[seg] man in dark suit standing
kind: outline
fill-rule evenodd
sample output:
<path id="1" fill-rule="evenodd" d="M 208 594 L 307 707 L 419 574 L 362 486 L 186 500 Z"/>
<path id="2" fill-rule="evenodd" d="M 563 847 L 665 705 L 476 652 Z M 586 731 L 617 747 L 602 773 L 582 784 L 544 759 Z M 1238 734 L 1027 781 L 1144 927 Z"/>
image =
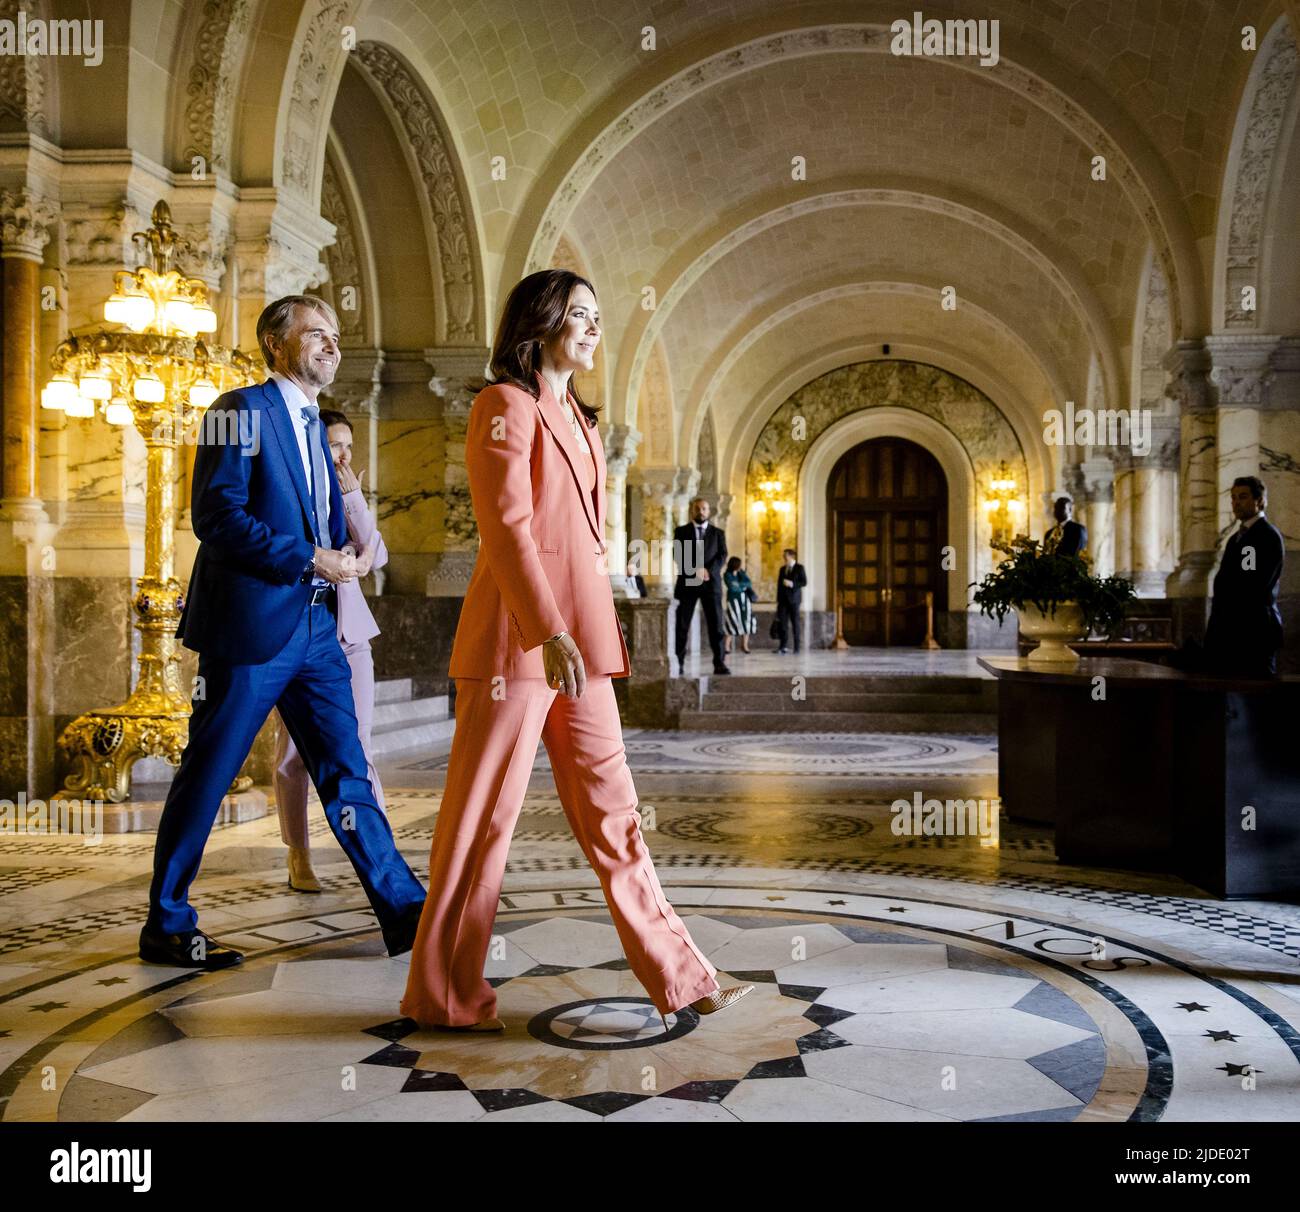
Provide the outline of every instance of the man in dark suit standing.
<path id="1" fill-rule="evenodd" d="M 1276 654 L 1284 639 L 1278 596 L 1284 557 L 1284 539 L 1265 516 L 1266 491 L 1263 482 L 1253 475 L 1235 479 L 1231 490 L 1232 510 L 1240 525 L 1228 540 L 1212 588 L 1212 606 L 1204 644 L 1207 664 L 1214 672 L 1244 676 L 1268 676 L 1276 672 Z"/>
<path id="2" fill-rule="evenodd" d="M 722 571 L 728 556 L 725 533 L 709 523 L 710 503 L 703 498 L 695 498 L 690 505 L 691 521 L 674 530 L 674 556 L 679 569 L 673 596 L 677 602 L 676 627 L 676 652 L 679 665 L 679 673 L 683 672 L 690 627 L 697 601 L 701 604 L 713 657 L 713 673 L 726 676 L 731 673 L 725 662 L 722 644 Z"/>
<path id="3" fill-rule="evenodd" d="M 1054 516 L 1057 524 L 1044 537 L 1043 552 L 1064 555 L 1082 555 L 1087 546 L 1088 538 L 1086 526 L 1072 519 L 1073 505 L 1071 498 L 1063 496 L 1056 499 L 1054 506 Z"/>
<path id="4" fill-rule="evenodd" d="M 776 620 L 779 652 L 783 654 L 789 652 L 789 644 L 792 640 L 794 653 L 799 653 L 801 636 L 800 613 L 802 590 L 807 585 L 806 572 L 798 561 L 795 549 L 784 549 L 783 554 L 783 564 L 778 572 Z"/>
<path id="5" fill-rule="evenodd" d="M 266 383 L 226 393 L 205 415 L 196 454 L 191 502 L 194 531 L 200 542 L 177 635 L 200 655 L 188 741 L 158 826 L 148 916 L 139 939 L 139 954 L 146 962 L 212 970 L 239 963 L 243 956 L 203 934 L 187 897 L 218 809 L 271 709 L 277 707 L 319 793 L 328 823 L 351 861 L 378 919 L 390 956 L 410 950 L 426 892 L 397 850 L 387 819 L 375 800 L 357 727 L 350 670 L 337 638 L 337 586 L 356 576 L 356 555 L 350 548 L 342 498 L 316 402 L 318 392 L 332 381 L 340 358 L 337 320 L 329 304 L 312 296 L 290 296 L 268 305 L 257 322 L 258 341 L 272 374 Z"/>

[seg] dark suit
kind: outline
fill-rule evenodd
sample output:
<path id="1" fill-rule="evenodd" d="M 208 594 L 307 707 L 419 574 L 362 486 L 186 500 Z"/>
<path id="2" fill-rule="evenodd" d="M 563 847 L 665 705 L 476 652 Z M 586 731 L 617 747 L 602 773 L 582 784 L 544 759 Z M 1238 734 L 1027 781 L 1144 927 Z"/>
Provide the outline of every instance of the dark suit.
<path id="1" fill-rule="evenodd" d="M 784 649 L 790 646 L 789 641 L 792 636 L 794 652 L 799 652 L 801 635 L 799 612 L 801 604 L 802 590 L 807 584 L 806 574 L 802 565 L 797 562 L 789 567 L 783 561 L 777 573 L 777 599 L 776 622 L 779 646 Z M 788 580 L 793 583 L 788 588 L 784 582 Z"/>
<path id="2" fill-rule="evenodd" d="M 1283 631 L 1278 596 L 1285 546 L 1280 532 L 1261 514 L 1246 531 L 1239 529 L 1229 538 L 1212 587 L 1212 608 L 1205 639 L 1205 651 L 1208 667 L 1221 673 L 1263 677 L 1276 671 L 1276 651 L 1283 643 Z"/>
<path id="3" fill-rule="evenodd" d="M 191 504 L 194 533 L 200 542 L 177 635 L 200 654 L 188 742 L 158 825 L 148 926 L 167 936 L 195 929 L 197 916 L 187 897 L 218 809 L 272 708 L 277 708 L 319 792 L 331 828 L 354 867 L 386 936 L 423 906 L 425 891 L 396 848 L 388 821 L 376 803 L 358 733 L 349 666 L 337 638 L 336 607 L 330 599 L 315 604 L 306 569 L 316 546 L 340 549 L 348 539 L 345 513 L 323 426 L 316 424 L 328 481 L 330 534 L 319 541 L 308 483 L 289 410 L 277 384 L 272 381 L 226 394 L 212 405 L 196 451 Z"/>
<path id="4" fill-rule="evenodd" d="M 1066 555 L 1081 555 L 1087 547 L 1088 537 L 1086 526 L 1078 522 L 1071 520 L 1061 524 L 1061 537 L 1059 542 L 1053 550 L 1055 554 Z"/>
<path id="5" fill-rule="evenodd" d="M 679 569 L 674 590 L 674 599 L 678 602 L 676 620 L 676 652 L 679 662 L 684 660 L 688 642 L 689 630 L 697 601 L 702 606 L 715 668 L 725 665 L 722 643 L 722 598 L 723 572 L 728 556 L 725 535 L 721 529 L 708 523 L 704 524 L 704 543 L 699 542 L 697 525 L 687 522 L 674 530 L 674 557 Z M 708 569 L 708 580 L 699 580 L 699 570 Z"/>

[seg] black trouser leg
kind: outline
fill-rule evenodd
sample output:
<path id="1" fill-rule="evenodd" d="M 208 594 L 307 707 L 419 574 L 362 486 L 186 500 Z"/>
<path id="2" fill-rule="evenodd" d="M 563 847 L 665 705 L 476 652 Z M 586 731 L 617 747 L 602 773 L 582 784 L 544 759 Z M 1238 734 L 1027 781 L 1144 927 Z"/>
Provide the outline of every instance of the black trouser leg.
<path id="1" fill-rule="evenodd" d="M 722 632 L 720 595 L 706 588 L 700 598 L 715 666 L 726 664 L 722 648 Z"/>
<path id="2" fill-rule="evenodd" d="M 688 589 L 683 591 L 683 595 L 677 602 L 675 632 L 676 653 L 679 663 L 683 663 L 688 645 L 690 624 L 693 616 L 698 593 Z"/>

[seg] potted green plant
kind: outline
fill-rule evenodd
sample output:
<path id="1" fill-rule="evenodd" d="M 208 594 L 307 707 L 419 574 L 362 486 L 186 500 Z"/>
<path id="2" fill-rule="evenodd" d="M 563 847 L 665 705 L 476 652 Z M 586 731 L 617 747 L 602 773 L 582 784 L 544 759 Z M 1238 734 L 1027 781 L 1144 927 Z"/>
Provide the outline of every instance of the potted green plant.
<path id="1" fill-rule="evenodd" d="M 1008 556 L 974 588 L 972 599 L 982 613 L 1001 622 L 1012 609 L 1018 614 L 1021 634 L 1041 641 L 1028 658 L 1032 664 L 1074 664 L 1079 656 L 1067 645 L 1095 633 L 1114 635 L 1136 596 L 1132 583 L 1121 576 L 1100 577 L 1090 574 L 1087 557 L 1044 552 L 1038 541 L 1023 536 L 993 547 Z"/>

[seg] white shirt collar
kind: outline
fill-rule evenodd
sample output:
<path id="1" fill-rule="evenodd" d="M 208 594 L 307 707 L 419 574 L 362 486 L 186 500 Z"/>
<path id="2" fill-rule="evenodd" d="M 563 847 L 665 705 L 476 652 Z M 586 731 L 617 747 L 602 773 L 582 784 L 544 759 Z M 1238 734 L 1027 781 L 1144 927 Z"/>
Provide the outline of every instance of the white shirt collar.
<path id="1" fill-rule="evenodd" d="M 269 376 L 277 385 L 292 417 L 296 420 L 302 420 L 301 409 L 311 404 L 300 387 L 291 379 L 279 372 L 274 372 Z"/>
<path id="2" fill-rule="evenodd" d="M 1243 520 L 1240 527 L 1241 530 L 1247 530 L 1264 516 L 1264 511 L 1260 510 L 1256 515 L 1249 519 Z"/>

